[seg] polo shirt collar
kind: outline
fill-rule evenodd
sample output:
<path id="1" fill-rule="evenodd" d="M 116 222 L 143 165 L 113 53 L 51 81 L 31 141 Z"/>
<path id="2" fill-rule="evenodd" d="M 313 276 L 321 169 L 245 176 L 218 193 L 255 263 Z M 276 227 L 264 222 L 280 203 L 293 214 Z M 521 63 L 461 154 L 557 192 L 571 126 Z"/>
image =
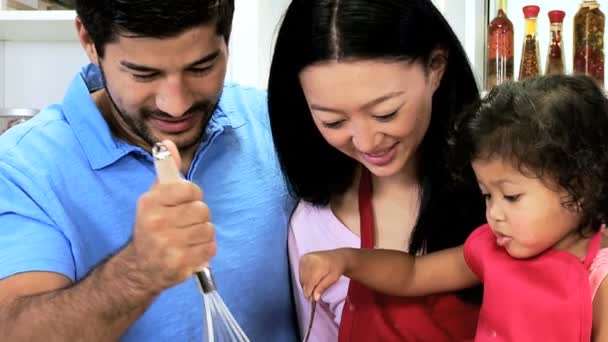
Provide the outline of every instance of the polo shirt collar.
<path id="1" fill-rule="evenodd" d="M 141 148 L 130 144 L 114 136 L 103 116 L 94 102 L 91 93 L 104 87 L 103 78 L 97 65 L 89 64 L 82 68 L 81 72 L 75 76 L 68 89 L 62 103 L 64 114 L 86 155 L 92 168 L 97 171 L 114 163 L 129 153 L 134 153 L 149 156 L 147 152 Z M 244 125 L 246 120 L 231 105 L 230 101 L 226 101 L 222 95 L 218 107 L 213 114 L 206 131 L 207 137 L 217 132 L 223 132 L 226 127 L 235 129 Z"/>

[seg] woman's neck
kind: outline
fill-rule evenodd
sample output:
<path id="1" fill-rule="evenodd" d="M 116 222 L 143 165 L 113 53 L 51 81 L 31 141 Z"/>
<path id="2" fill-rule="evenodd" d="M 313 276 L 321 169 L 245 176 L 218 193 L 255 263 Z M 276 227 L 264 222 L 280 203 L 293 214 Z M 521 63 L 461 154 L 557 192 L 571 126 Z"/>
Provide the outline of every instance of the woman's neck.
<path id="1" fill-rule="evenodd" d="M 417 170 L 416 163 L 412 162 L 405 166 L 402 171 L 390 176 L 379 177 L 372 174 L 372 180 L 373 192 L 375 196 L 380 196 L 383 194 L 397 192 L 409 191 L 420 188 L 420 181 Z"/>

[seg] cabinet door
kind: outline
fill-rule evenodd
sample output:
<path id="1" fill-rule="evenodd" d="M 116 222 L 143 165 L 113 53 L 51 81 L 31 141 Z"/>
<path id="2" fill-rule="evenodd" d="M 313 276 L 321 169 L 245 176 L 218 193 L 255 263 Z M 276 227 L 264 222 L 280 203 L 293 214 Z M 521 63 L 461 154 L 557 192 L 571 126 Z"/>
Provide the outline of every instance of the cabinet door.
<path id="1" fill-rule="evenodd" d="M 493 0 L 432 0 L 437 7 L 443 14 L 460 40 L 466 52 L 474 71 L 479 85 L 485 84 L 485 50 L 486 32 L 488 20 L 488 2 Z"/>

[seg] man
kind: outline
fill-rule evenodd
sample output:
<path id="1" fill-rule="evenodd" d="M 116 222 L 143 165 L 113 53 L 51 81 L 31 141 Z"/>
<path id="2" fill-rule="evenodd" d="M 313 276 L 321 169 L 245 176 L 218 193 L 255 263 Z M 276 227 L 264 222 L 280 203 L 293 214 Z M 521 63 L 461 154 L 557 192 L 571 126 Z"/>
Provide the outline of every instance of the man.
<path id="1" fill-rule="evenodd" d="M 268 126 L 265 95 L 258 91 L 224 84 L 228 53 L 227 48 L 234 6 L 234 0 L 152 0 L 146 1 L 76 0 L 76 28 L 82 45 L 92 63 L 73 79 L 62 103 L 43 110 L 35 118 L 8 131 L 0 140 L 0 341 L 201 341 L 205 333 L 203 303 L 192 275 L 199 265 L 210 261 L 222 298 L 252 341 L 292 341 L 296 340 L 286 254 L 286 229 L 291 203 L 276 163 Z M 165 139 L 173 141 L 179 150 L 184 180 L 167 184 L 157 183 L 150 151 L 154 143 Z"/>

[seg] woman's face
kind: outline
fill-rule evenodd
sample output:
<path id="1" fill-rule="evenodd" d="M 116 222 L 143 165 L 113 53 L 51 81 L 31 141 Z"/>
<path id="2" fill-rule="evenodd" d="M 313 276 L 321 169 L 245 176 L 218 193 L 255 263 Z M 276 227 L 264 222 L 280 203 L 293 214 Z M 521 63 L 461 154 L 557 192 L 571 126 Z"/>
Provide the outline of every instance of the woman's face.
<path id="1" fill-rule="evenodd" d="M 360 162 L 375 175 L 381 177 L 393 176 L 401 172 L 414 171 L 414 162 L 417 149 L 429 126 L 432 106 L 432 97 L 440 82 L 443 72 L 445 63 L 425 69 L 421 63 L 397 61 L 362 60 L 360 61 L 333 61 L 329 63 L 317 64 L 304 68 L 299 76 L 304 93 L 315 124 L 328 143 L 343 153 Z"/>

